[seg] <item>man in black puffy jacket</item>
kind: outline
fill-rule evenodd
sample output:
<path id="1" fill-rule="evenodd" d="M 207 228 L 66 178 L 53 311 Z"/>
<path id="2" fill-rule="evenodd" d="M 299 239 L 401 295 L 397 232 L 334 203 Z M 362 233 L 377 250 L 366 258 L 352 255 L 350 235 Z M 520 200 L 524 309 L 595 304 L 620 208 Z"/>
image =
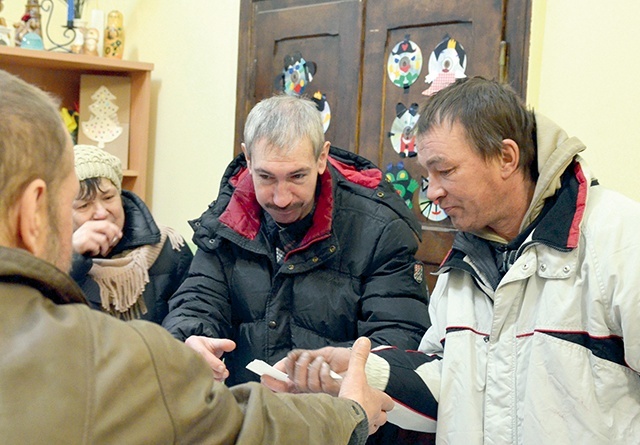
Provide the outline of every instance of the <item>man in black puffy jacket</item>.
<path id="1" fill-rule="evenodd" d="M 190 222 L 195 232 L 193 239 L 198 248 L 186 280 L 169 301 L 169 313 L 162 324 L 177 338 L 182 340 L 206 357 L 217 379 L 225 379 L 231 385 L 260 378 L 244 367 L 255 358 L 274 364 L 295 348 L 315 349 L 329 345 L 349 347 L 358 336 L 368 336 L 374 346 L 392 345 L 402 349 L 415 349 L 428 326 L 427 293 L 422 264 L 414 258 L 418 246 L 419 226 L 412 213 L 373 163 L 357 155 L 331 146 L 325 142 L 320 114 L 310 100 L 282 95 L 263 100 L 249 113 L 244 133 L 243 152 L 227 168 L 221 183 L 219 196 L 199 218 Z"/>

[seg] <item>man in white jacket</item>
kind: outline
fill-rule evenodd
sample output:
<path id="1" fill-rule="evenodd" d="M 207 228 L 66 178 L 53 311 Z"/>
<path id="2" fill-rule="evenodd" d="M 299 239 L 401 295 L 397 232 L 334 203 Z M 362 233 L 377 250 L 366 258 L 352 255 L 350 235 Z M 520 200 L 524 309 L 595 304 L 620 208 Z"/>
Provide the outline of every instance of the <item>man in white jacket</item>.
<path id="1" fill-rule="evenodd" d="M 528 110 L 511 88 L 480 78 L 463 79 L 432 96 L 422 110 L 416 126 L 418 161 L 429 174 L 428 196 L 446 212 L 459 232 L 449 253 L 437 273 L 439 277 L 430 302 L 431 326 L 422 340 L 419 354 L 387 348 L 370 357 L 367 364 L 368 381 L 415 411 L 420 429 L 436 431 L 437 444 L 627 444 L 640 442 L 640 204 L 600 186 L 579 154 L 586 147 L 543 116 Z M 345 369 L 347 353 L 332 347 L 316 351 L 294 351 L 278 366 L 289 371 L 298 390 L 336 392 L 339 382 L 332 381 L 321 365 L 327 361 L 336 372 Z M 265 381 L 275 389 L 288 389 Z"/>

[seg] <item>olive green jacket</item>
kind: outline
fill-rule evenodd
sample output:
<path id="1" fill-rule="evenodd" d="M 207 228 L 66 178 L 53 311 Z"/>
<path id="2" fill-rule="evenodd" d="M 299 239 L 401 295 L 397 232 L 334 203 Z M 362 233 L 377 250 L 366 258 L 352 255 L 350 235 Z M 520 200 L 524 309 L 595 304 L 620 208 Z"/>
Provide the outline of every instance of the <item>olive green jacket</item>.
<path id="1" fill-rule="evenodd" d="M 316 444 L 364 443 L 367 428 L 366 415 L 357 403 L 324 395 L 276 395 L 263 386 L 255 383 L 229 388 L 213 380 L 211 371 L 200 356 L 172 337 L 158 325 L 142 321 L 124 322 L 89 308 L 76 284 L 60 270 L 22 250 L 0 247 L 0 439 L 3 444 L 255 444 Z"/>

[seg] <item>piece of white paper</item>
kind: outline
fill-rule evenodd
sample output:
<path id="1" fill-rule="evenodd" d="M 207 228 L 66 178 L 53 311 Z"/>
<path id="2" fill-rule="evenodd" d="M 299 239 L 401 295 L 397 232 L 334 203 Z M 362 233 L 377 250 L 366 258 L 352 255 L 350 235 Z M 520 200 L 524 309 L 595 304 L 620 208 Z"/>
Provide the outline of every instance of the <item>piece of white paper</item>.
<path id="1" fill-rule="evenodd" d="M 268 375 L 276 379 L 284 382 L 288 381 L 288 375 L 285 373 L 276 369 L 262 360 L 254 359 L 253 361 L 246 365 L 246 368 L 255 373 L 261 376 L 264 375 Z M 337 380 L 341 380 L 343 377 L 333 371 L 330 372 L 331 377 Z"/>
<path id="2" fill-rule="evenodd" d="M 247 369 L 261 376 L 263 375 L 267 375 L 284 382 L 288 381 L 288 377 L 287 374 L 272 367 L 272 366 L 261 360 L 254 359 L 253 361 L 246 365 Z"/>

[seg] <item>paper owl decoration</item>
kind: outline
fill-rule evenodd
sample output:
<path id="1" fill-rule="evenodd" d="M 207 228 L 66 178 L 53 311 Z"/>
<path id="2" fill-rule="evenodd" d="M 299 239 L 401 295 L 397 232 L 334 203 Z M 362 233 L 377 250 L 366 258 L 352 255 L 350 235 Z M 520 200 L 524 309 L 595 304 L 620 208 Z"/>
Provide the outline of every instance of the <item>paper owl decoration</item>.
<path id="1" fill-rule="evenodd" d="M 331 119 L 331 112 L 329 104 L 327 100 L 326 95 L 319 91 L 317 91 L 311 99 L 316 105 L 317 109 L 320 111 L 323 124 L 323 131 L 326 132 L 329 127 Z"/>
<path id="2" fill-rule="evenodd" d="M 409 39 L 409 35 L 406 35 L 404 40 L 395 45 L 389 56 L 387 64 L 387 72 L 390 79 L 396 86 L 406 89 L 416 81 L 419 76 L 422 66 L 422 54 L 420 49 L 417 44 Z"/>
<path id="3" fill-rule="evenodd" d="M 292 55 L 287 54 L 284 58 L 284 68 L 282 72 L 276 76 L 275 83 L 276 89 L 283 91 L 286 95 L 298 96 L 302 95 L 312 80 L 316 72 L 316 66 L 315 62 L 306 61 L 302 56 L 300 52 L 294 52 Z"/>
<path id="4" fill-rule="evenodd" d="M 396 117 L 393 122 L 391 129 L 388 135 L 395 151 L 402 157 L 413 157 L 417 155 L 415 148 L 415 137 L 412 131 L 415 124 L 420 116 L 418 112 L 419 107 L 417 103 L 412 103 L 408 109 L 401 103 L 396 104 Z"/>
<path id="5" fill-rule="evenodd" d="M 403 199 L 409 208 L 413 208 L 413 196 L 416 189 L 418 189 L 419 185 L 416 180 L 411 177 L 410 173 L 406 170 L 403 162 L 399 162 L 395 165 L 392 163 L 388 164 L 385 175 L 386 180 L 390 182 L 394 187 L 399 196 Z"/>
<path id="6" fill-rule="evenodd" d="M 428 178 L 422 177 L 422 184 L 419 193 L 419 205 L 421 213 L 429 220 L 437 222 L 444 220 L 448 217 L 445 212 L 441 209 L 439 205 L 432 201 L 427 197 L 427 191 L 429 183 Z"/>
<path id="7" fill-rule="evenodd" d="M 421 93 L 427 96 L 434 94 L 452 83 L 457 79 L 466 77 L 465 71 L 467 64 L 467 58 L 466 53 L 462 45 L 454 39 L 446 36 L 436 47 L 430 56 L 428 66 L 429 73 L 425 78 L 425 82 L 431 85 Z"/>

